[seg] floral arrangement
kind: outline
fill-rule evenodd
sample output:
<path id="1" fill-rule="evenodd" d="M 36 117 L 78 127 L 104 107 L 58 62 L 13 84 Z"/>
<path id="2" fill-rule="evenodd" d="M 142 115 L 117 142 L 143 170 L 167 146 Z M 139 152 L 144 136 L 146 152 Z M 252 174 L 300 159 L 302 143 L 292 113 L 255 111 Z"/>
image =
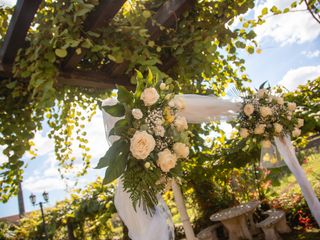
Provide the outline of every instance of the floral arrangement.
<path id="1" fill-rule="evenodd" d="M 184 101 L 174 94 L 174 86 L 170 79 L 165 82 L 160 82 L 150 71 L 146 80 L 141 73 L 137 71 L 137 87 L 135 92 L 131 92 L 121 86 L 117 86 L 118 90 L 118 104 L 111 106 L 104 106 L 103 109 L 109 114 L 114 117 L 123 117 L 115 125 L 109 134 L 119 136 L 118 140 L 114 142 L 107 152 L 105 156 L 100 159 L 97 168 L 102 168 L 107 167 L 104 182 L 108 183 L 121 176 L 125 190 L 129 192 L 135 208 L 138 204 L 142 204 L 145 210 L 151 211 L 157 203 L 157 194 L 164 190 L 166 182 L 169 178 L 180 176 L 181 170 L 181 162 L 188 158 L 189 152 L 189 137 L 188 124 L 184 117 L 176 114 L 184 108 Z"/>
<path id="2" fill-rule="evenodd" d="M 286 102 L 281 95 L 277 96 L 272 95 L 270 88 L 263 88 L 263 85 L 257 92 L 244 97 L 243 98 L 243 103 L 235 125 L 239 130 L 240 136 L 245 139 L 248 138 L 256 142 L 261 142 L 263 148 L 271 148 L 274 137 L 280 137 L 287 135 L 297 137 L 301 134 L 301 128 L 304 124 L 304 120 L 297 117 L 295 113 L 297 107 L 295 103 L 291 102 Z"/>

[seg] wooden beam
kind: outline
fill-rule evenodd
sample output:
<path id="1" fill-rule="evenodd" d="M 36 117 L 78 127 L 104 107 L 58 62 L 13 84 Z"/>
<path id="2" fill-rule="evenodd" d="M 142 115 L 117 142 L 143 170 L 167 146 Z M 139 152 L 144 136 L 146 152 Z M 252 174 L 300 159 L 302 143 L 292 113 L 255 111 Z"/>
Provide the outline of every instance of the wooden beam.
<path id="1" fill-rule="evenodd" d="M 41 0 L 18 0 L 16 4 L 14 12 L 12 17 L 5 37 L 4 42 L 0 50 L 0 61 L 1 69 L 4 69 L 6 71 L 11 71 L 11 68 L 5 67 L 13 64 L 18 51 L 20 48 L 24 47 L 25 42 L 25 38 L 29 29 L 34 16 L 38 9 L 41 2 Z"/>
<path id="2" fill-rule="evenodd" d="M 60 72 L 57 77 L 57 82 L 58 86 L 66 85 L 89 88 L 106 89 L 114 89 L 116 84 L 125 86 L 130 89 L 134 89 L 135 85 L 131 84 L 128 76 L 124 76 L 112 77 L 108 76 L 105 72 L 90 72 L 76 70 L 68 71 Z"/>
<path id="3" fill-rule="evenodd" d="M 160 37 L 162 32 L 159 27 L 159 25 L 161 25 L 168 28 L 168 27 L 172 27 L 176 25 L 179 19 L 182 15 L 185 12 L 190 9 L 194 5 L 195 1 L 193 0 L 167 0 L 162 6 L 156 13 L 154 17 L 153 18 L 154 20 L 151 19 L 148 21 L 146 26 L 149 32 L 151 40 L 156 40 Z M 154 21 L 158 24 L 154 24 L 153 22 Z"/>
<path id="4" fill-rule="evenodd" d="M 90 13 L 84 23 L 83 27 L 85 32 L 90 31 L 92 31 L 105 25 L 109 22 L 110 22 L 126 1 L 127 0 L 101 0 L 100 4 Z M 75 50 L 76 49 L 70 49 L 68 55 L 67 59 L 64 61 L 63 66 L 64 69 L 70 69 L 75 68 L 75 67 L 81 60 L 85 54 L 87 50 L 86 49 L 82 49 L 81 54 L 77 54 Z"/>
<path id="5" fill-rule="evenodd" d="M 190 9 L 194 4 L 196 0 L 167 0 L 156 13 L 153 17 L 153 19 L 151 19 L 147 22 L 146 27 L 150 35 L 150 39 L 157 40 L 161 36 L 162 32 L 158 26 L 161 25 L 168 28 L 174 26 L 178 21 L 179 17 L 181 17 L 184 12 Z M 106 72 L 112 76 L 116 76 L 120 74 L 123 74 L 128 67 L 128 62 L 124 62 L 120 64 L 117 64 L 113 62 L 108 65 Z"/>

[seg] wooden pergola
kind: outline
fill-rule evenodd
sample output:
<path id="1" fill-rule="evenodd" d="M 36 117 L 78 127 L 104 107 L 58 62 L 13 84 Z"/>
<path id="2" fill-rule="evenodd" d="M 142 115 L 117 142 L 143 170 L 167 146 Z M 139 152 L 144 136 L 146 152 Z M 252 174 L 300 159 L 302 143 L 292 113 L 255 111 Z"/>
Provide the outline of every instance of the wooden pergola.
<path id="1" fill-rule="evenodd" d="M 75 49 L 69 48 L 67 56 L 59 68 L 59 73 L 57 77 L 57 81 L 58 85 L 67 85 L 90 88 L 109 89 L 114 87 L 116 83 L 127 86 L 132 86 L 129 80 L 131 75 L 126 72 L 129 63 L 125 62 L 119 64 L 111 61 L 102 71 L 87 71 L 79 70 L 78 65 L 85 56 L 86 49 L 82 48 L 80 54 L 76 53 Z M 0 50 L 0 80 L 5 78 L 12 77 L 12 68 L 14 61 L 19 49 L 28 45 L 26 41 L 26 36 L 34 17 L 37 12 L 42 1 L 40 0 L 18 0 L 5 37 L 4 42 Z M 162 32 L 159 27 L 161 25 L 168 28 L 175 26 L 177 22 L 183 13 L 191 8 L 194 4 L 195 0 L 167 0 L 157 11 L 153 17 L 147 22 L 146 27 L 150 35 L 150 40 L 157 41 L 161 36 Z M 110 22 L 123 6 L 126 0 L 100 0 L 100 3 L 89 14 L 83 24 L 84 32 L 93 31 L 106 25 Z M 173 58 L 166 58 L 163 64 L 159 68 L 166 72 L 175 62 Z M 158 24 L 153 24 L 154 20 Z"/>

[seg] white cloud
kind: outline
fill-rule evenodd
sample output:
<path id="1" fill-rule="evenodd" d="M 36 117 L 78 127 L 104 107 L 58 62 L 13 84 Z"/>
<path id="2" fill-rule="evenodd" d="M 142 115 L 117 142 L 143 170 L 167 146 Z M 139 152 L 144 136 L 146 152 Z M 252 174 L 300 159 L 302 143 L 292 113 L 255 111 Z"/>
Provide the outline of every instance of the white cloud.
<path id="1" fill-rule="evenodd" d="M 1 5 L 10 6 L 14 6 L 16 4 L 16 0 L 0 0 L 0 7 Z"/>
<path id="2" fill-rule="evenodd" d="M 39 193 L 45 191 L 62 190 L 66 189 L 67 184 L 68 185 L 73 185 L 75 181 L 64 179 L 64 180 L 59 178 L 53 177 L 33 176 L 32 176 L 28 178 L 23 182 L 23 187 L 27 190 L 34 193 Z"/>
<path id="3" fill-rule="evenodd" d="M 320 57 L 320 50 L 316 50 L 314 51 L 302 51 L 302 54 L 309 58 L 315 58 Z"/>
<path id="4" fill-rule="evenodd" d="M 290 12 L 286 14 L 282 14 L 274 16 L 270 16 L 266 17 L 266 22 L 255 29 L 257 36 L 257 40 L 261 41 L 266 38 L 270 37 L 271 38 L 283 46 L 283 45 L 295 43 L 303 43 L 310 42 L 316 39 L 320 34 L 320 30 L 319 25 L 312 17 L 308 11 L 300 11 L 307 9 L 304 3 L 296 8 L 297 12 Z M 270 8 L 275 5 L 280 9 L 290 6 L 293 0 L 267 0 L 255 7 L 255 17 L 259 16 L 262 9 L 266 7 Z"/>
<path id="5" fill-rule="evenodd" d="M 314 80 L 315 78 L 320 76 L 320 65 L 316 65 L 318 66 L 306 66 L 294 69 L 289 70 L 282 79 L 279 83 L 279 85 L 283 85 L 284 86 L 289 90 L 291 91 L 296 89 L 299 85 L 303 85 L 304 84 L 309 80 Z"/>

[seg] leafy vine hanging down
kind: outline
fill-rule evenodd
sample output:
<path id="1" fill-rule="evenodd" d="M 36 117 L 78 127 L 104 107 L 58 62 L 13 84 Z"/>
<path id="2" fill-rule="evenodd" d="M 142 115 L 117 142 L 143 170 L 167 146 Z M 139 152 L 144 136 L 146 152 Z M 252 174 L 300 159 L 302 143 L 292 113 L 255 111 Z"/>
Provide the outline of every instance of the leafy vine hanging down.
<path id="1" fill-rule="evenodd" d="M 58 87 L 57 77 L 61 65 L 67 55 L 68 50 L 72 48 L 78 53 L 86 49 L 83 59 L 76 68 L 81 70 L 100 71 L 110 62 L 118 63 L 127 62 L 128 66 L 126 73 L 130 75 L 135 68 L 144 73 L 149 69 L 156 75 L 162 78 L 166 77 L 179 82 L 179 92 L 223 95 L 228 84 L 233 83 L 241 89 L 243 81 L 249 80 L 245 73 L 244 60 L 237 57 L 237 49 L 245 48 L 252 53 L 256 44 L 254 40 L 255 35 L 252 30 L 230 28 L 233 19 L 254 6 L 253 0 L 239 1 L 220 1 L 202 0 L 196 1 L 193 8 L 178 19 L 174 28 L 159 27 L 163 33 L 158 41 L 151 40 L 145 24 L 153 16 L 164 1 L 128 1 L 109 24 L 95 31 L 84 32 L 83 23 L 88 15 L 100 2 L 95 0 L 59 1 L 47 0 L 42 2 L 27 36 L 28 47 L 20 50 L 13 66 L 14 77 L 0 82 L 0 104 L 2 109 L 0 121 L 1 143 L 4 147 L 4 154 L 9 158 L 0 167 L 0 200 L 5 201 L 16 192 L 18 183 L 22 181 L 23 167 L 25 163 L 22 159 L 23 154 L 32 149 L 32 140 L 36 132 L 42 129 L 42 122 L 46 120 L 51 128 L 49 136 L 54 138 L 56 157 L 62 168 L 69 168 L 74 160 L 70 145 L 75 140 L 79 141 L 85 163 L 84 174 L 90 162 L 89 150 L 86 146 L 85 130 L 78 120 L 90 120 L 96 109 L 96 101 L 110 96 L 111 91 L 93 91 L 89 89 L 70 87 Z M 0 28 L 0 35 L 3 40 L 12 9 L 0 7 L 0 20 L 4 23 Z M 159 69 L 169 59 L 173 59 L 175 63 L 165 72 Z M 134 75 L 130 80 L 135 84 Z"/>

